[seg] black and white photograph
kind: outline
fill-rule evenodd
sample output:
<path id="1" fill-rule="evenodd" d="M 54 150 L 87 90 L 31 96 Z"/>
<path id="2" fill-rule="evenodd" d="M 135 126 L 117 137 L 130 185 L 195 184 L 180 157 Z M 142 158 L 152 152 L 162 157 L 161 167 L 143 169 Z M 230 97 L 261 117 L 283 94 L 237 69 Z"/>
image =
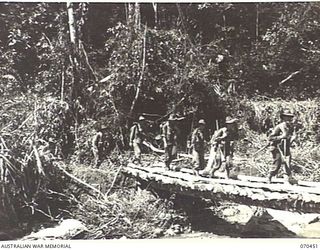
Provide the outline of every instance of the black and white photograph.
<path id="1" fill-rule="evenodd" d="M 0 248 L 23 248 L 23 242 L 50 242 L 37 248 L 71 248 L 68 242 L 80 241 L 141 240 L 178 240 L 182 243 L 189 240 L 308 239 L 312 244 L 296 244 L 296 248 L 320 248 L 313 240 L 320 237 L 320 2 L 70 2 L 0 2 Z M 5 245 L 4 242 L 19 242 L 20 245 Z"/>

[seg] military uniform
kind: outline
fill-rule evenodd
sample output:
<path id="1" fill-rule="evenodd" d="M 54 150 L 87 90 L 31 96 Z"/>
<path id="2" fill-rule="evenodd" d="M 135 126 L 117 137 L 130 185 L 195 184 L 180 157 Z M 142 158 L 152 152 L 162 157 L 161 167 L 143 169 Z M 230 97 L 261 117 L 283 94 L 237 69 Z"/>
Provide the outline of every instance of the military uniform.
<path id="1" fill-rule="evenodd" d="M 234 151 L 234 142 L 237 138 L 237 134 L 234 131 L 227 127 L 223 127 L 215 131 L 210 141 L 211 146 L 209 158 L 206 168 L 199 174 L 204 175 L 209 175 L 213 177 L 215 172 L 220 168 L 223 162 L 225 162 L 225 167 L 227 178 L 229 178 L 230 170 L 233 164 L 232 163 Z M 227 117 L 226 124 L 232 124 L 238 120 Z"/>
<path id="2" fill-rule="evenodd" d="M 177 144 L 178 132 L 177 128 L 168 121 L 162 126 L 162 136 L 164 141 L 165 155 L 165 162 L 166 168 L 170 169 L 170 164 L 174 158 L 175 159 L 177 156 Z M 172 121 L 176 120 L 172 117 L 170 119 Z"/>
<path id="3" fill-rule="evenodd" d="M 204 136 L 203 129 L 199 127 L 193 131 L 192 136 L 191 143 L 192 147 L 193 163 L 196 171 L 197 170 L 202 170 L 204 167 L 204 149 L 205 151 L 204 142 Z M 204 120 L 200 120 L 199 123 L 200 127 L 202 123 L 203 127 L 205 124 Z"/>
<path id="4" fill-rule="evenodd" d="M 272 154 L 273 161 L 273 165 L 269 172 L 268 179 L 270 183 L 272 177 L 277 175 L 282 165 L 284 162 L 286 177 L 288 180 L 291 176 L 291 168 L 290 164 L 291 162 L 291 158 L 290 145 L 295 138 L 293 135 L 293 126 L 289 122 L 283 121 L 275 127 L 269 136 L 270 146 L 271 144 L 270 150 Z M 289 119 L 293 117 L 292 113 L 287 112 L 282 114 L 282 117 L 286 116 L 290 118 Z M 285 158 L 288 160 L 285 162 Z"/>

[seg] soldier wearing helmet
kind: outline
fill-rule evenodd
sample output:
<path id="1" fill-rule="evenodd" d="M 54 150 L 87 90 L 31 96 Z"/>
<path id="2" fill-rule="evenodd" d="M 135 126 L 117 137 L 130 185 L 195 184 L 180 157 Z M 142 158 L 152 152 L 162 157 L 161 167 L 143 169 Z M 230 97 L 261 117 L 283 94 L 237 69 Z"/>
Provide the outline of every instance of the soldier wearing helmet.
<path id="1" fill-rule="evenodd" d="M 234 143 L 238 136 L 238 130 L 237 123 L 238 119 L 229 117 L 226 117 L 225 127 L 219 129 L 215 131 L 210 141 L 211 146 L 209 158 L 206 168 L 202 171 L 200 171 L 200 175 L 214 177 L 214 173 L 220 168 L 223 162 L 225 162 L 226 178 L 229 178 L 230 172 L 231 167 L 232 169 L 232 164 L 234 149 Z"/>
<path id="2" fill-rule="evenodd" d="M 285 170 L 285 179 L 290 183 L 292 173 L 291 172 L 291 157 L 290 146 L 292 142 L 296 139 L 296 135 L 294 131 L 293 125 L 293 121 L 294 115 L 290 110 L 286 109 L 280 114 L 281 123 L 275 126 L 268 138 L 271 146 L 270 150 L 272 154 L 273 161 L 273 165 L 269 172 L 268 180 L 270 184 L 272 177 L 276 176 L 281 168 L 282 164 L 284 164 Z"/>

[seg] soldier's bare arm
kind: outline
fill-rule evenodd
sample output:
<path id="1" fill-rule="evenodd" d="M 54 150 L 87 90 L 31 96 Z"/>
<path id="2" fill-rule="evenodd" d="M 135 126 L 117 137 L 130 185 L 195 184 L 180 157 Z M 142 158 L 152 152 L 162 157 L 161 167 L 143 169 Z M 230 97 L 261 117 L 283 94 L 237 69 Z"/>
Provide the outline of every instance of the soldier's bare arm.
<path id="1" fill-rule="evenodd" d="M 279 126 L 276 126 L 271 133 L 268 138 L 270 142 L 271 141 L 275 141 L 280 140 L 282 139 L 281 130 Z"/>

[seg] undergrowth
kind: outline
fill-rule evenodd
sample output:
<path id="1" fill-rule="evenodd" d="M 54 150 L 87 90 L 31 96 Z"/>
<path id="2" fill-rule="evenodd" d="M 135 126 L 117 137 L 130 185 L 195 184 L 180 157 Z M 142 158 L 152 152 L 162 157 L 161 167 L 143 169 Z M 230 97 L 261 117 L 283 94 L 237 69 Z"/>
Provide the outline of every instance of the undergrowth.
<path id="1" fill-rule="evenodd" d="M 83 222 L 89 230 L 85 238 L 92 239 L 102 239 L 119 238 L 123 237 L 132 239 L 153 238 L 164 236 L 170 233 L 170 229 L 179 225 L 179 230 L 174 233 L 180 233 L 189 229 L 187 218 L 183 212 L 174 209 L 174 203 L 169 199 L 160 199 L 148 191 L 138 188 L 136 183 L 131 179 L 126 179 L 118 172 L 118 168 L 121 167 L 121 162 L 112 163 L 107 161 L 101 165 L 100 169 L 89 168 L 84 166 L 74 165 L 69 167 L 75 175 L 79 177 L 86 182 L 98 188 L 104 195 L 103 197 L 99 196 L 95 197 L 86 193 L 79 194 L 77 205 L 73 207 L 72 212 L 73 217 Z"/>

